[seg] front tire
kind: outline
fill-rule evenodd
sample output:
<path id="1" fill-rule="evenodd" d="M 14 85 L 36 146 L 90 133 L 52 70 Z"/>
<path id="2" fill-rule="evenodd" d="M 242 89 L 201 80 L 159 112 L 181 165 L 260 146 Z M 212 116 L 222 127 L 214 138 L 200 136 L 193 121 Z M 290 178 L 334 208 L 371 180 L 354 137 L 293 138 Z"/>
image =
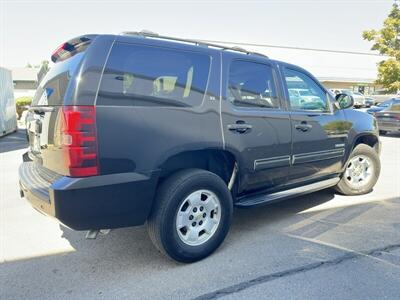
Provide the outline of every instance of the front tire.
<path id="1" fill-rule="evenodd" d="M 225 182 L 215 174 L 204 170 L 190 169 L 175 173 L 164 181 L 157 191 L 155 202 L 152 212 L 147 222 L 148 230 L 151 239 L 157 248 L 164 254 L 177 261 L 187 263 L 198 261 L 208 256 L 218 248 L 225 238 L 229 230 L 231 222 L 233 209 L 232 198 Z"/>
<path id="2" fill-rule="evenodd" d="M 374 149 L 365 144 L 358 144 L 353 150 L 346 164 L 346 168 L 341 179 L 337 185 L 335 190 L 344 195 L 361 195 L 370 192 L 375 185 L 379 177 L 380 171 L 380 160 L 378 155 Z"/>

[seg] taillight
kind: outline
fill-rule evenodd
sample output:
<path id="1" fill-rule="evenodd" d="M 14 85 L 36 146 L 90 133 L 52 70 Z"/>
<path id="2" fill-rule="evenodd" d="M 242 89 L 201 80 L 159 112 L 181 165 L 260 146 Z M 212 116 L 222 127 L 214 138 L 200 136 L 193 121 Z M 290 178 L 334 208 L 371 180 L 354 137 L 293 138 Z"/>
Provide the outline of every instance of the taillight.
<path id="1" fill-rule="evenodd" d="M 96 111 L 94 106 L 63 106 L 62 110 L 63 122 L 61 130 L 61 145 L 64 152 L 65 163 L 71 177 L 83 177 L 97 175 L 99 174 L 98 157 L 96 130 Z"/>

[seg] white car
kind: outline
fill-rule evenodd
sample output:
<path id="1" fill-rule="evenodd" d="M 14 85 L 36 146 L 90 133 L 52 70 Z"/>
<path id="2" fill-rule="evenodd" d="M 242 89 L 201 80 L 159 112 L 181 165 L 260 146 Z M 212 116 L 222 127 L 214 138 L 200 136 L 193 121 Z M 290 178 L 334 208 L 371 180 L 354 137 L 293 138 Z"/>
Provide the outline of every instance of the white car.
<path id="1" fill-rule="evenodd" d="M 296 97 L 300 99 L 300 102 L 313 102 L 311 101 L 319 100 L 320 98 L 314 95 L 307 89 L 289 89 L 289 92 L 290 96 Z"/>

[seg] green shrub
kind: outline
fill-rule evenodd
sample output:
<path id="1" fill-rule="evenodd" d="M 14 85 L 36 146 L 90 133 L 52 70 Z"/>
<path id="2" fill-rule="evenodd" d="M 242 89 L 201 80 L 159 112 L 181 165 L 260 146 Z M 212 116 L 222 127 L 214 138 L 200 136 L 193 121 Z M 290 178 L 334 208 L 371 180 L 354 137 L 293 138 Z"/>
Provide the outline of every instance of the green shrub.
<path id="1" fill-rule="evenodd" d="M 26 96 L 22 97 L 20 97 L 16 99 L 16 105 L 19 106 L 23 106 L 30 105 L 32 101 L 32 97 Z"/>
<path id="2" fill-rule="evenodd" d="M 19 120 L 20 119 L 23 111 L 27 108 L 25 107 L 30 105 L 32 101 L 32 97 L 26 96 L 23 97 L 20 97 L 16 99 L 16 111 L 18 115 Z"/>

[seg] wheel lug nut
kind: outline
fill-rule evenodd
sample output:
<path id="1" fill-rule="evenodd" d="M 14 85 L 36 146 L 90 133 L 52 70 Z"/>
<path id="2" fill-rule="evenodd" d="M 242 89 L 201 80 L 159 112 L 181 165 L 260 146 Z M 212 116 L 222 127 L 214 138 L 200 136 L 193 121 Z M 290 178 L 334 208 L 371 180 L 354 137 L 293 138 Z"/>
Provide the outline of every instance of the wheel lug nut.
<path id="1" fill-rule="evenodd" d="M 205 218 L 206 217 L 206 213 L 203 213 L 203 218 Z"/>
<path id="2" fill-rule="evenodd" d="M 196 222 L 193 222 L 192 225 L 193 227 L 196 226 Z"/>
<path id="3" fill-rule="evenodd" d="M 204 209 L 201 205 L 200 210 L 201 211 L 205 210 Z"/>
<path id="4" fill-rule="evenodd" d="M 189 220 L 193 220 L 194 216 L 193 218 L 193 215 L 190 215 L 189 218 Z"/>
<path id="5" fill-rule="evenodd" d="M 193 208 L 193 212 L 197 212 L 197 208 L 195 208 L 197 207 Z"/>
<path id="6" fill-rule="evenodd" d="M 199 225 L 202 225 L 203 223 L 203 221 L 201 221 L 200 220 Z"/>

